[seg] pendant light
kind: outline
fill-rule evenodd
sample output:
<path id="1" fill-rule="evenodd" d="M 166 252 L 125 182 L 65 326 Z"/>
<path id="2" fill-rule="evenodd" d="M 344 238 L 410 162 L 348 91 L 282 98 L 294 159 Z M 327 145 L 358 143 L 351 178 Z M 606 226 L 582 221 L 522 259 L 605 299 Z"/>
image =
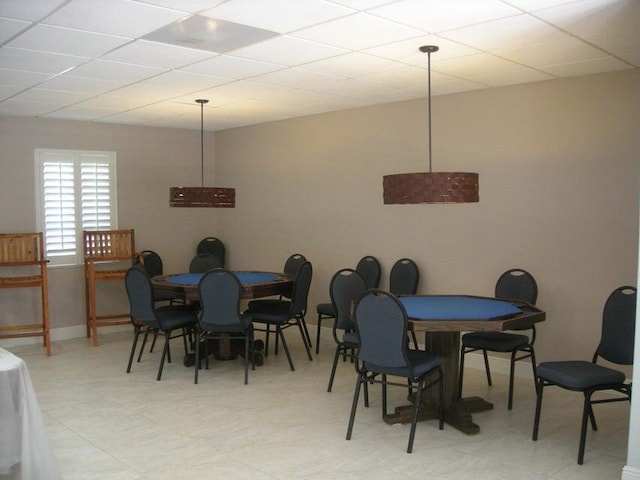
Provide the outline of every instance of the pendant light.
<path id="1" fill-rule="evenodd" d="M 478 187 L 478 174 L 465 172 L 432 172 L 431 119 L 431 54 L 439 50 L 439 46 L 427 45 L 419 48 L 420 51 L 428 54 L 428 151 L 429 171 L 425 172 L 384 175 L 383 180 L 383 196 L 384 204 L 456 203 L 471 203 L 479 201 Z"/>
<path id="2" fill-rule="evenodd" d="M 204 139 L 203 116 L 204 105 L 209 102 L 207 99 L 196 99 L 196 103 L 200 104 L 201 114 L 201 187 L 170 187 L 170 207 L 198 207 L 221 208 L 235 208 L 235 188 L 208 187 L 204 187 Z"/>

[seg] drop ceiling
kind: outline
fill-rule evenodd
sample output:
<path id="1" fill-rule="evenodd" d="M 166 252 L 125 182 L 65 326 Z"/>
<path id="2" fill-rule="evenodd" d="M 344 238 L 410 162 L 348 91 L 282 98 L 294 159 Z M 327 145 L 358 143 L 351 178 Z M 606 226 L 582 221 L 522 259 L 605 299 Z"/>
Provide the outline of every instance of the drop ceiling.
<path id="1" fill-rule="evenodd" d="M 432 57 L 432 95 L 437 95 L 636 68 L 640 67 L 640 0 L 198 0 L 1 0 L 0 5 L 0 114 L 193 129 L 200 129 L 198 98 L 210 99 L 205 110 L 205 130 L 217 130 L 376 104 L 426 97 L 427 57 L 417 49 L 429 43 L 441 47 Z"/>

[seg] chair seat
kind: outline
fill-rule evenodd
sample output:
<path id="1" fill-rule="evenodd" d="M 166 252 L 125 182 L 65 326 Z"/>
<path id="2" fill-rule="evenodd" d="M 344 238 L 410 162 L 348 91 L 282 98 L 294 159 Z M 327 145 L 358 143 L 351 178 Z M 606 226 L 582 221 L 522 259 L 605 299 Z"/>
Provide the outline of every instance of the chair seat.
<path id="1" fill-rule="evenodd" d="M 442 364 L 440 358 L 427 352 L 420 350 L 409 350 L 407 352 L 410 365 L 413 369 L 413 378 L 419 378 Z M 365 367 L 370 371 L 375 373 L 392 375 L 410 377 L 410 367 L 391 367 L 381 366 L 365 362 Z"/>
<path id="2" fill-rule="evenodd" d="M 261 321 L 277 323 L 280 322 L 288 322 L 291 302 L 286 300 L 267 299 L 269 300 L 257 300 L 251 301 L 245 314 L 252 321 Z"/>
<path id="3" fill-rule="evenodd" d="M 317 313 L 322 315 L 335 317 L 335 310 L 332 303 L 321 303 L 316 306 Z"/>
<path id="4" fill-rule="evenodd" d="M 558 361 L 556 362 L 544 362 L 538 365 L 537 372 L 538 377 L 542 378 L 551 382 L 568 388 L 581 390 L 610 384 L 623 383 L 625 380 L 625 373 L 587 361 Z"/>
<path id="5" fill-rule="evenodd" d="M 357 347 L 359 344 L 359 338 L 356 332 L 344 332 L 343 336 L 343 340 L 342 343 L 345 344 L 352 345 Z"/>
<path id="6" fill-rule="evenodd" d="M 502 352 L 509 352 L 519 347 L 526 346 L 529 342 L 529 337 L 525 335 L 500 332 L 471 332 L 462 336 L 462 345 L 466 347 Z"/>
<path id="7" fill-rule="evenodd" d="M 195 310 L 189 305 L 182 305 L 178 306 L 164 306 L 156 309 L 156 314 L 159 326 L 154 328 L 159 328 L 163 330 L 172 330 L 186 326 L 197 322 L 197 316 Z M 151 323 L 144 322 L 153 327 Z"/>

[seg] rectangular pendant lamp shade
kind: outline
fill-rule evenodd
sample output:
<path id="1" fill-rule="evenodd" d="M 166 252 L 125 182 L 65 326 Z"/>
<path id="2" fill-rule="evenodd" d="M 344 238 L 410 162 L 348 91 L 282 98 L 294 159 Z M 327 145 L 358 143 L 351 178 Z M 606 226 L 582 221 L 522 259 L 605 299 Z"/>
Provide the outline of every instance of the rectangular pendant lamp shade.
<path id="1" fill-rule="evenodd" d="M 393 174 L 383 176 L 383 204 L 418 204 L 425 203 L 429 204 L 448 203 L 473 203 L 479 201 L 479 177 L 477 173 L 461 172 L 431 172 L 431 66 L 430 59 L 431 53 L 439 51 L 439 47 L 432 45 L 419 47 L 420 52 L 428 53 L 428 149 L 429 171 L 424 172 Z"/>
<path id="2" fill-rule="evenodd" d="M 198 207 L 221 208 L 235 208 L 235 188 L 211 187 L 170 187 L 170 207 Z"/>
<path id="3" fill-rule="evenodd" d="M 170 187 L 170 207 L 194 207 L 217 208 L 235 208 L 235 189 L 228 187 L 204 187 L 204 149 L 203 126 L 203 111 L 204 105 L 209 101 L 205 99 L 197 99 L 196 102 L 200 104 L 201 110 L 201 173 L 202 187 Z"/>

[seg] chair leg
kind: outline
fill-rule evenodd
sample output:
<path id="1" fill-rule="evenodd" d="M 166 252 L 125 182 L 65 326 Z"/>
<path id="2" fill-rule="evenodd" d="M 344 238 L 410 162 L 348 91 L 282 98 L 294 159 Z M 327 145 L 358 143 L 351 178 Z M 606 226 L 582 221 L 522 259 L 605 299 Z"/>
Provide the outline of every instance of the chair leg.
<path id="1" fill-rule="evenodd" d="M 305 335 L 305 329 L 304 322 L 303 324 L 304 320 L 303 318 L 301 319 L 296 319 L 296 323 L 297 323 L 300 331 L 304 346 L 308 356 L 308 358 L 311 362 L 313 359 L 311 351 L 311 347 L 310 343 L 308 343 L 306 336 L 308 333 L 308 331 Z"/>
<path id="2" fill-rule="evenodd" d="M 150 331 L 149 327 L 147 327 L 144 334 L 143 339 L 138 356 L 137 360 L 138 364 L 141 360 L 141 359 Z M 153 352 L 151 348 L 150 353 Z"/>
<path id="3" fill-rule="evenodd" d="M 154 332 L 152 343 L 150 348 L 149 352 L 152 353 L 156 343 L 157 337 L 158 336 L 157 332 Z"/>
<path id="4" fill-rule="evenodd" d="M 195 368 L 195 372 L 194 383 L 198 385 L 198 377 L 199 369 L 201 368 L 200 353 L 200 345 L 199 336 L 198 334 L 195 348 L 195 363 L 194 361 Z"/>
<path id="5" fill-rule="evenodd" d="M 301 315 L 297 320 L 301 325 L 304 332 L 304 337 L 309 348 L 312 348 L 312 343 L 311 339 L 304 315 Z"/>
<path id="6" fill-rule="evenodd" d="M 165 360 L 166 357 L 170 358 L 169 347 L 169 343 L 170 339 L 171 331 L 166 331 L 165 334 L 165 342 L 159 368 L 157 377 L 157 381 L 160 381 L 162 373 Z"/>
<path id="7" fill-rule="evenodd" d="M 414 347 L 417 351 L 419 348 L 417 338 L 415 332 L 416 331 L 411 330 L 411 335 L 414 346 Z"/>
<path id="8" fill-rule="evenodd" d="M 481 350 L 483 351 L 483 355 L 487 380 L 489 386 L 492 386 L 492 382 L 487 352 L 486 350 Z"/>
<path id="9" fill-rule="evenodd" d="M 244 374 L 244 384 L 247 385 L 248 383 L 248 375 L 249 357 L 249 353 L 250 335 L 248 334 L 246 335 L 245 336 L 245 345 L 244 366 L 245 371 Z"/>
<path id="10" fill-rule="evenodd" d="M 439 378 L 438 382 L 439 394 L 438 417 L 439 415 L 439 430 L 443 430 L 444 426 L 444 386 L 443 371 L 441 367 L 438 370 Z"/>
<path id="11" fill-rule="evenodd" d="M 276 346 L 279 337 L 282 341 L 282 345 L 286 355 L 291 371 L 295 371 L 295 370 L 290 354 L 284 335 L 284 333 L 280 325 L 276 325 Z"/>
<path id="12" fill-rule="evenodd" d="M 382 410 L 383 420 L 385 416 L 386 418 L 387 412 L 387 377 L 384 373 L 382 376 L 382 381 L 381 385 L 382 389 Z"/>
<path id="13" fill-rule="evenodd" d="M 360 372 L 356 380 L 356 384 L 354 394 L 350 416 L 346 438 L 346 440 L 351 440 L 352 433 L 359 396 L 360 389 L 362 383 L 366 383 L 363 372 Z"/>
<path id="14" fill-rule="evenodd" d="M 542 401 L 544 385 L 544 379 L 537 379 L 537 392 L 536 407 L 534 419 L 534 424 L 532 436 L 532 440 L 535 441 L 538 439 L 539 422 L 540 420 Z"/>
<path id="15" fill-rule="evenodd" d="M 317 325 L 316 330 L 316 345 L 315 350 L 316 354 L 319 354 L 320 337 L 321 333 L 321 327 L 322 315 L 318 313 Z"/>
<path id="16" fill-rule="evenodd" d="M 508 396 L 508 410 L 512 410 L 513 398 L 514 381 L 515 365 L 516 360 L 515 358 L 518 351 L 516 350 L 511 352 L 510 367 L 509 389 Z"/>
<path id="17" fill-rule="evenodd" d="M 134 355 L 137 344 L 138 339 L 140 332 L 140 327 L 135 325 L 134 330 L 134 337 L 132 346 L 126 371 L 126 373 L 130 373 L 131 368 Z"/>
<path id="18" fill-rule="evenodd" d="M 584 391 L 584 402 L 582 419 L 578 458 L 577 462 L 579 465 L 583 465 L 586 436 L 588 418 L 590 417 L 591 413 L 591 407 L 590 398 L 592 392 L 588 391 Z"/>
<path id="19" fill-rule="evenodd" d="M 340 344 L 336 345 L 336 349 L 334 357 L 334 359 L 330 376 L 327 392 L 331 392 L 335 374 L 339 357 L 340 355 L 340 349 L 341 351 Z"/>
<path id="20" fill-rule="evenodd" d="M 415 433 L 419 412 L 421 397 L 425 382 L 422 378 L 418 383 L 416 396 L 414 402 L 414 409 L 413 414 L 408 445 L 407 449 L 407 453 L 412 453 L 413 443 L 414 443 Z"/>
<path id="21" fill-rule="evenodd" d="M 461 349 L 460 360 L 458 382 L 457 398 L 459 399 L 462 398 L 463 374 L 464 374 L 464 363 L 465 355 L 466 351 L 464 346 L 463 345 Z"/>

